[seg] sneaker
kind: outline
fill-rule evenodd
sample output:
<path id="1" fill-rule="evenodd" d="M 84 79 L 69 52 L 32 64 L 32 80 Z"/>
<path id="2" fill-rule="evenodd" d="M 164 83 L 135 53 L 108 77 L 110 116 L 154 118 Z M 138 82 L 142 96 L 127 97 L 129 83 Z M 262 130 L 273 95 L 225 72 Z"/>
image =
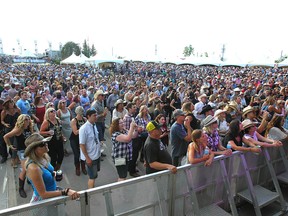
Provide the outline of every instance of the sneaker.
<path id="1" fill-rule="evenodd" d="M 6 162 L 7 160 L 7 158 L 3 157 L 0 162 L 0 164 L 2 164 Z"/>
<path id="2" fill-rule="evenodd" d="M 137 173 L 137 172 L 135 173 L 130 173 L 129 172 L 130 176 L 135 177 L 139 177 L 141 175 Z"/>

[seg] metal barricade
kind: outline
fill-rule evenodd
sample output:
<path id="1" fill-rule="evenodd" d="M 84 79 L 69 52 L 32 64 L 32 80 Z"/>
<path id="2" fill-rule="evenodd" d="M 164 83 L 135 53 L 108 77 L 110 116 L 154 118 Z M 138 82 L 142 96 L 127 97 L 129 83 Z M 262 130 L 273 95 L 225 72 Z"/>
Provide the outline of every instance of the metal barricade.
<path id="1" fill-rule="evenodd" d="M 222 156 L 216 157 L 210 167 L 204 167 L 203 163 L 195 165 L 186 165 L 179 167 L 177 174 L 173 174 L 169 171 L 164 171 L 95 188 L 80 192 L 80 201 L 72 201 L 67 197 L 59 197 L 50 199 L 36 203 L 23 205 L 3 210 L 0 211 L 0 215 L 26 215 L 22 212 L 26 212 L 30 215 L 37 215 L 37 211 L 42 208 L 49 210 L 53 209 L 53 216 L 64 215 L 69 211 L 69 215 L 80 215 L 84 216 L 95 215 L 158 215 L 162 216 L 185 215 L 217 215 L 216 212 L 220 215 L 237 215 L 234 199 L 240 193 L 248 189 L 248 193 L 253 199 L 256 214 L 261 215 L 260 207 L 262 207 L 254 187 L 260 185 L 264 186 L 268 182 L 272 182 L 276 189 L 276 195 L 281 204 L 281 210 L 285 211 L 286 203 L 283 199 L 279 185 L 275 177 L 286 171 L 287 166 L 281 163 L 282 157 L 287 158 L 285 147 L 279 152 L 276 148 L 264 150 L 260 155 L 249 153 L 234 152 L 230 157 Z"/>

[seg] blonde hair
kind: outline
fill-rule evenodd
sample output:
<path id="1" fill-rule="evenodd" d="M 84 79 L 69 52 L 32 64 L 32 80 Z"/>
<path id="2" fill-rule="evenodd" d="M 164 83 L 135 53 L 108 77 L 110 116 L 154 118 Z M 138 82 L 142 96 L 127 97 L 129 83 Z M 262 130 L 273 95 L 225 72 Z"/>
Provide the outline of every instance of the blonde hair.
<path id="1" fill-rule="evenodd" d="M 195 151 L 199 153 L 200 151 L 200 147 L 198 142 L 196 141 L 201 138 L 203 131 L 199 129 L 195 129 L 197 130 L 193 130 L 192 134 L 192 138 L 193 144 Z"/>
<path id="2" fill-rule="evenodd" d="M 212 127 L 213 123 L 207 126 L 203 127 L 203 131 L 207 132 L 208 134 L 212 134 L 213 132 L 213 128 Z"/>
<path id="3" fill-rule="evenodd" d="M 15 126 L 16 128 L 23 129 L 24 123 L 25 123 L 25 119 L 28 118 L 30 119 L 29 123 L 29 127 L 28 127 L 31 132 L 33 132 L 33 124 L 29 115 L 25 114 L 20 114 L 22 115 L 18 116 Z"/>
<path id="4" fill-rule="evenodd" d="M 193 103 L 191 102 L 186 102 L 182 105 L 182 109 L 185 114 L 192 113 L 191 109 L 191 105 L 193 105 Z"/>
<path id="5" fill-rule="evenodd" d="M 25 167 L 27 167 L 27 166 L 30 162 L 31 161 L 32 161 L 38 165 L 41 166 L 45 166 L 45 164 L 43 164 L 43 159 L 44 159 L 46 163 L 47 161 L 47 165 L 50 161 L 50 158 L 48 154 L 49 153 L 44 153 L 43 156 L 43 158 L 39 158 L 36 154 L 35 151 L 36 147 L 32 149 L 27 156 L 27 159 L 25 163 Z"/>
<path id="6" fill-rule="evenodd" d="M 48 102 L 45 106 L 46 111 L 50 106 L 52 103 L 54 109 L 54 104 L 52 102 Z"/>
<path id="7" fill-rule="evenodd" d="M 142 105 L 139 110 L 139 117 L 141 117 L 142 119 L 143 115 L 142 111 L 145 109 L 149 110 L 147 109 L 149 108 L 145 105 Z"/>
<path id="8" fill-rule="evenodd" d="M 48 121 L 49 119 L 50 121 L 49 114 L 52 110 L 55 110 L 55 114 L 56 114 L 56 110 L 53 108 L 49 108 L 47 109 L 46 109 L 44 117 L 44 119 Z M 59 120 L 59 119 L 56 115 L 56 119 Z"/>
<path id="9" fill-rule="evenodd" d="M 62 102 L 65 102 L 66 105 L 66 99 L 65 101 L 65 99 L 63 99 L 59 101 L 58 104 L 57 108 L 60 109 L 61 109 L 61 106 L 63 106 Z M 65 104 L 65 108 L 66 106 Z"/>

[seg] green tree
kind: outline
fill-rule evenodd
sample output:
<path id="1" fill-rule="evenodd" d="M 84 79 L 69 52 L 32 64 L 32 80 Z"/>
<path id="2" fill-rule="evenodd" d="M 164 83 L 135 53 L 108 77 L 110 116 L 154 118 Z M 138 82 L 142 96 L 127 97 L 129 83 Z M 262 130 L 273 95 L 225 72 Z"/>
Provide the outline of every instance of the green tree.
<path id="1" fill-rule="evenodd" d="M 84 41 L 82 50 L 83 50 L 82 52 L 86 57 L 90 58 L 91 54 L 91 51 L 89 45 L 87 43 L 86 38 Z"/>
<path id="2" fill-rule="evenodd" d="M 188 57 L 192 55 L 194 55 L 194 47 L 193 49 L 192 45 L 188 45 L 190 46 L 186 46 L 184 49 L 183 53 L 184 57 Z"/>
<path id="3" fill-rule="evenodd" d="M 81 53 L 81 49 L 78 44 L 75 43 L 71 41 L 69 42 L 67 42 L 63 47 L 61 51 L 61 56 L 62 60 L 67 58 L 72 55 L 73 51 L 75 55 L 79 56 Z"/>
<path id="4" fill-rule="evenodd" d="M 92 44 L 91 51 L 91 55 L 89 56 L 95 56 L 97 54 L 97 50 L 95 48 L 94 44 Z"/>

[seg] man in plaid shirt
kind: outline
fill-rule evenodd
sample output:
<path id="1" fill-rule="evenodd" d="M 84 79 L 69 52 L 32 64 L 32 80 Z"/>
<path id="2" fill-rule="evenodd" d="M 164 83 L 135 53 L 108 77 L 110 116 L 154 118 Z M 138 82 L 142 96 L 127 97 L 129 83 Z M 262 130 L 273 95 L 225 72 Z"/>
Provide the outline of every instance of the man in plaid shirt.
<path id="1" fill-rule="evenodd" d="M 133 160 L 129 161 L 128 170 L 130 175 L 134 177 L 138 177 L 140 176 L 137 172 L 136 168 L 136 164 L 138 156 L 138 154 L 141 148 L 141 144 L 139 138 L 140 137 L 137 137 L 132 139 L 132 159 Z M 134 117 L 133 117 L 135 113 L 137 108 L 135 104 L 131 102 L 129 102 L 126 106 L 127 111 L 128 109 L 128 113 L 124 116 L 123 120 L 125 129 L 128 130 L 130 129 L 130 125 L 133 120 L 134 122 Z M 141 132 L 142 128 L 138 128 L 138 133 Z"/>

